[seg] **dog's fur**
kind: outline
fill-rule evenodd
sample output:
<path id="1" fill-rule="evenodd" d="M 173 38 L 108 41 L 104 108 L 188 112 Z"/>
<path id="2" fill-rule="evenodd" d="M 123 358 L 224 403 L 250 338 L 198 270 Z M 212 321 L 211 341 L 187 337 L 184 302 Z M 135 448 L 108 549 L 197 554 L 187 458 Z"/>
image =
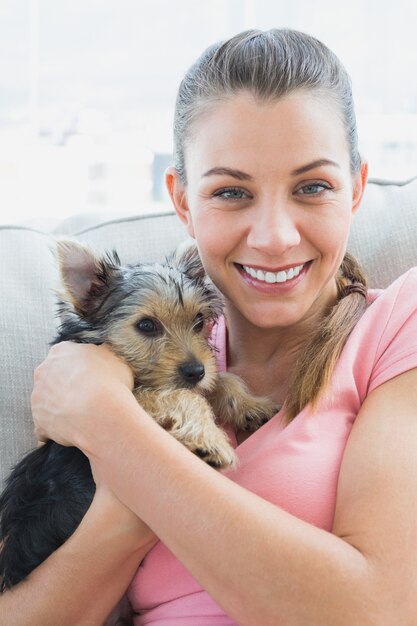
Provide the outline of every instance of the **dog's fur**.
<path id="1" fill-rule="evenodd" d="M 163 264 L 147 264 L 122 266 L 115 252 L 99 256 L 90 248 L 71 241 L 60 241 L 58 245 L 58 257 L 63 289 L 59 306 L 61 325 L 54 343 L 66 340 L 97 344 L 106 343 L 129 364 L 134 374 L 134 393 L 138 401 L 158 423 L 208 464 L 220 469 L 235 466 L 235 455 L 224 432 L 215 422 L 216 415 L 220 423 L 231 422 L 238 429 L 256 429 L 276 412 L 277 408 L 270 400 L 250 396 L 239 377 L 226 373 L 218 374 L 212 347 L 209 342 L 210 328 L 222 311 L 222 300 L 214 285 L 207 279 L 195 247 L 182 246 Z M 0 498 L 0 589 L 4 590 L 17 584 L 64 542 L 73 533 L 90 505 L 95 489 L 88 460 L 78 449 L 59 445 L 51 441 L 32 451 L 15 467 Z"/>

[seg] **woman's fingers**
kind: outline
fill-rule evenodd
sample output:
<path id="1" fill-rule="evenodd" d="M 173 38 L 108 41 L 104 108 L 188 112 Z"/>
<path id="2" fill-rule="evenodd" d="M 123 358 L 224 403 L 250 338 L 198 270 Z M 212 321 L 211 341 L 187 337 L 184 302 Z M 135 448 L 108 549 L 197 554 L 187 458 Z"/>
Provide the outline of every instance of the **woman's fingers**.
<path id="1" fill-rule="evenodd" d="M 128 365 L 113 353 L 107 345 L 80 344 L 72 342 L 61 342 L 51 348 L 46 358 L 34 371 L 34 384 L 31 397 L 32 411 L 36 435 L 39 441 L 53 439 L 63 445 L 73 445 L 76 432 L 83 428 L 83 422 L 92 415 L 99 399 L 103 401 L 107 394 L 114 395 L 121 387 L 133 389 L 133 374 Z"/>

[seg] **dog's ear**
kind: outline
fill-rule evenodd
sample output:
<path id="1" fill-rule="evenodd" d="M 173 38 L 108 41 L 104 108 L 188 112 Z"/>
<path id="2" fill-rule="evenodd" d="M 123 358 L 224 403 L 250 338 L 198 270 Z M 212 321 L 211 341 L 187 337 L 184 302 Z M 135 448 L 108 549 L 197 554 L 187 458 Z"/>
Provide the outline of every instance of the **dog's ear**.
<path id="1" fill-rule="evenodd" d="M 188 276 L 192 279 L 204 279 L 206 275 L 204 268 L 201 261 L 195 241 L 192 238 L 181 243 L 174 252 L 173 258 L 173 262 L 178 269 L 180 271 Z"/>
<path id="2" fill-rule="evenodd" d="M 171 262 L 178 270 L 186 275 L 193 280 L 199 281 L 200 292 L 204 297 L 213 322 L 221 315 L 223 309 L 223 297 L 220 291 L 216 287 L 204 269 L 195 241 L 190 238 L 180 244 L 172 255 Z"/>
<path id="3" fill-rule="evenodd" d="M 103 255 L 99 255 L 89 247 L 71 240 L 59 240 L 57 244 L 57 253 L 63 293 L 61 294 L 65 300 L 71 302 L 78 314 L 84 317 L 88 317 L 94 314 L 121 273 L 120 259 L 115 251 Z"/>

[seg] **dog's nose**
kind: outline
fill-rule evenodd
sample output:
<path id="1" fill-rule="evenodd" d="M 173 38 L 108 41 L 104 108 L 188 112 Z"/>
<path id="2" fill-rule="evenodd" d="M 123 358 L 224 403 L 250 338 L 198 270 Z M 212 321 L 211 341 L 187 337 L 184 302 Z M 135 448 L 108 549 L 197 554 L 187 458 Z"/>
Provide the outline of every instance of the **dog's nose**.
<path id="1" fill-rule="evenodd" d="M 196 383 L 200 381 L 204 377 L 205 373 L 205 368 L 199 361 L 193 361 L 182 364 L 179 368 L 181 374 L 184 379 L 189 383 Z"/>

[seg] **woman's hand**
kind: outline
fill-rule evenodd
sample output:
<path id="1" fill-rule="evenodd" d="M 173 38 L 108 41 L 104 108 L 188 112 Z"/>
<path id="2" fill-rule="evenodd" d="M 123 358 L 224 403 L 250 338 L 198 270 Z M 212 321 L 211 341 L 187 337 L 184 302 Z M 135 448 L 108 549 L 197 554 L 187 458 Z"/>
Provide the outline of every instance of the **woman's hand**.
<path id="1" fill-rule="evenodd" d="M 31 398 L 33 416 L 37 438 L 41 441 L 51 439 L 63 445 L 77 445 L 77 433 L 88 427 L 92 427 L 91 418 L 95 415 L 119 394 L 129 393 L 133 387 L 133 375 L 131 369 L 105 345 L 82 344 L 71 342 L 61 342 L 51 348 L 45 361 L 34 371 L 34 386 Z"/>

